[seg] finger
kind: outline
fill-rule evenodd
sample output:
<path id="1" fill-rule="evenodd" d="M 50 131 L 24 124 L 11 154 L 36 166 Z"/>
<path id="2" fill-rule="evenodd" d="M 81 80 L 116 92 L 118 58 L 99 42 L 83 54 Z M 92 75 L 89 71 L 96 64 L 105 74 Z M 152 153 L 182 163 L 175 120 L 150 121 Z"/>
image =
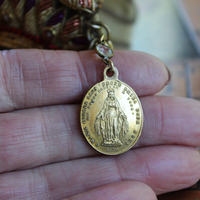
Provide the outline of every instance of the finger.
<path id="1" fill-rule="evenodd" d="M 0 101 L 0 111 L 5 112 L 14 110 L 40 106 L 76 102 L 80 102 L 90 87 L 98 82 L 103 80 L 103 73 L 104 65 L 101 58 L 100 58 L 92 51 L 87 51 L 78 53 L 69 51 L 20 50 L 14 50 L 10 51 L 4 51 L 0 53 L 0 81 L 1 79 L 0 90 L 1 94 Z M 139 96 L 157 93 L 159 91 L 163 88 L 168 79 L 168 73 L 164 64 L 156 58 L 147 54 L 139 52 L 127 51 L 116 51 L 113 60 L 120 73 L 120 79 L 133 87 Z"/>
<path id="2" fill-rule="evenodd" d="M 140 182 L 132 181 L 122 181 L 124 182 L 113 183 L 103 186 L 94 189 L 80 194 L 74 196 L 69 198 L 63 199 L 64 200 L 81 200 L 88 199 L 103 200 L 101 199 L 110 200 L 114 199 L 117 200 L 157 200 L 157 198 L 155 194 L 151 188 L 147 185 Z"/>
<path id="3" fill-rule="evenodd" d="M 0 114 L 0 119 L 0 174 L 1 172 L 30 168 L 49 163 L 50 162 L 56 162 L 94 155 L 96 152 L 87 144 L 85 139 L 78 124 L 79 122 L 79 105 L 71 105 L 69 106 L 56 106 L 39 108 L 15 112 L 7 114 Z"/>
<path id="4" fill-rule="evenodd" d="M 182 189 L 192 185 L 200 179 L 200 158 L 199 153 L 195 148 L 176 146 L 168 146 L 164 146 L 141 148 L 133 150 L 119 156 L 104 156 L 81 159 L 54 164 L 32 169 L 2 174 L 0 176 L 0 199 L 8 199 L 14 196 L 20 199 L 31 197 L 33 199 L 60 199 L 65 198 L 111 183 L 123 181 L 137 181 L 142 182 L 150 186 L 157 195 L 168 192 Z"/>
<path id="5" fill-rule="evenodd" d="M 79 123 L 79 117 L 80 105 L 70 105 L 68 106 L 55 106 L 32 109 L 6 114 L 0 114 L 0 172 L 9 171 L 34 167 L 54 162 L 59 162 L 74 159 L 82 158 L 90 156 L 99 155 L 86 141 L 81 130 Z M 193 146 L 200 146 L 200 116 L 199 111 L 200 103 L 194 100 L 182 98 L 161 97 L 157 96 L 153 97 L 143 97 L 141 100 L 143 106 L 145 119 L 143 131 L 138 142 L 133 148 L 156 145 L 167 144 L 173 144 Z"/>
<path id="6" fill-rule="evenodd" d="M 138 143 L 137 143 L 135 147 L 139 147 L 152 145 L 167 144 L 173 144 L 193 146 L 195 147 L 200 146 L 200 111 L 199 113 L 200 107 L 200 102 L 196 100 L 177 97 L 171 97 L 154 96 L 142 98 L 142 103 L 144 111 L 144 123 L 143 132 Z"/>

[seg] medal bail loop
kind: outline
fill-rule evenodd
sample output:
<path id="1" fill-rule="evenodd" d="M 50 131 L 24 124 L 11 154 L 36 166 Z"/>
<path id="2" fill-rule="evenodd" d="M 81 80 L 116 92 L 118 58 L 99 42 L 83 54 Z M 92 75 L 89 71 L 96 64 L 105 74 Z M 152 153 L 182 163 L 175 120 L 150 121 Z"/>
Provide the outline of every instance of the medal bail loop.
<path id="1" fill-rule="evenodd" d="M 104 70 L 104 80 L 118 80 L 118 73 L 119 75 L 117 68 L 113 66 L 113 72 L 112 70 L 113 74 L 111 77 L 107 76 L 107 72 L 111 71 L 110 70 L 110 66 L 106 66 L 106 68 Z"/>

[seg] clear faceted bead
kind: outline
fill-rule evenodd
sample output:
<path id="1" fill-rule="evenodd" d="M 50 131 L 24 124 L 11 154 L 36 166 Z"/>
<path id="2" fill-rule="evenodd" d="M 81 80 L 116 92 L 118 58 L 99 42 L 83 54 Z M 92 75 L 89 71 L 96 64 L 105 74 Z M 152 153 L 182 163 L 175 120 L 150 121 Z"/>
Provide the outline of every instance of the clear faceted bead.
<path id="1" fill-rule="evenodd" d="M 113 53 L 112 49 L 107 46 L 102 44 L 98 44 L 96 47 L 97 52 L 101 57 L 105 57 L 109 58 L 113 57 Z"/>

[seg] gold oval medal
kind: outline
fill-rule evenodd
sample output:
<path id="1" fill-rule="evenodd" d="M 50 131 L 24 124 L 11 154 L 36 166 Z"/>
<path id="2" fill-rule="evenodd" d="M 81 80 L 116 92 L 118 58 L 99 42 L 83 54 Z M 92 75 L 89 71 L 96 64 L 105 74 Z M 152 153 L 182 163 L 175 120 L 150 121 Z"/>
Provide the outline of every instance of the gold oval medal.
<path id="1" fill-rule="evenodd" d="M 98 83 L 91 88 L 86 95 L 82 103 L 80 117 L 82 130 L 85 137 L 89 144 L 95 149 L 99 152 L 108 155 L 116 155 L 121 154 L 127 151 L 134 146 L 134 145 L 138 140 L 141 134 L 143 125 L 143 112 L 142 107 L 140 101 L 138 97 L 132 88 L 118 79 L 118 71 L 114 66 L 114 74 L 112 77 L 108 77 L 106 74 L 110 67 L 106 67 L 104 71 L 104 81 Z"/>

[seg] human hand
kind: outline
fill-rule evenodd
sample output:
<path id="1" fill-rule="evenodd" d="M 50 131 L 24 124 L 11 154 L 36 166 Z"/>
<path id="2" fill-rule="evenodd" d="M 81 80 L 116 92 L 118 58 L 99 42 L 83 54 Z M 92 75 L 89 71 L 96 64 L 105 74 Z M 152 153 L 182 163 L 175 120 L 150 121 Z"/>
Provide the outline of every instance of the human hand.
<path id="1" fill-rule="evenodd" d="M 176 97 L 169 97 L 153 96 L 164 87 L 169 78 L 167 70 L 163 63 L 154 57 L 144 53 L 128 51 L 116 51 L 113 60 L 119 71 L 119 79 L 131 86 L 139 96 L 144 110 L 144 126 L 142 134 L 137 144 L 126 153 L 118 156 L 104 156 L 93 149 L 86 141 L 82 133 L 79 122 L 80 103 L 90 87 L 103 79 L 103 72 L 104 66 L 100 58 L 92 51 L 83 52 L 26 50 L 13 50 L 0 52 L 0 78 L 1 82 L 0 89 L 1 93 L 0 102 L 0 199 L 7 200 L 13 199 L 18 200 L 26 199 L 43 200 L 47 199 L 58 200 L 65 198 L 72 200 L 99 199 L 111 199 L 156 200 L 156 195 L 189 187 L 200 179 L 200 156 L 195 147 L 200 145 L 200 103 L 194 100 Z"/>

